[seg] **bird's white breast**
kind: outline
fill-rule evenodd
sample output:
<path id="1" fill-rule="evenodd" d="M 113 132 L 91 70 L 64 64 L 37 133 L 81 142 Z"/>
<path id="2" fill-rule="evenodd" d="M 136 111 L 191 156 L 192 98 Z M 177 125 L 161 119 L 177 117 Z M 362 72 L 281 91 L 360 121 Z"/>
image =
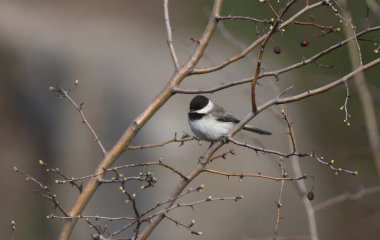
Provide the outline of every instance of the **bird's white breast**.
<path id="1" fill-rule="evenodd" d="M 198 120 L 193 121 L 189 121 L 189 124 L 192 130 L 196 135 L 198 137 L 204 140 L 209 141 L 216 141 L 220 140 L 221 137 L 225 135 L 234 127 L 234 123 L 230 122 L 220 122 L 211 117 L 206 116 Z"/>

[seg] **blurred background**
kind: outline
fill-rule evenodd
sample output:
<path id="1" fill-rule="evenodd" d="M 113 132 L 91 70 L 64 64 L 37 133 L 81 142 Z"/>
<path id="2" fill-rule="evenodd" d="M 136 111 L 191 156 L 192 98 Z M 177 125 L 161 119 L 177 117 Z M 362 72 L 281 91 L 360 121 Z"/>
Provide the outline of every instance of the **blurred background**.
<path id="1" fill-rule="evenodd" d="M 162 1 L 151 0 L 105 1 L 86 1 L 0 0 L 0 178 L 1 196 L 0 231 L 5 239 L 11 235 L 10 221 L 16 221 L 16 239 L 55 239 L 58 235 L 63 221 L 45 219 L 54 209 L 50 203 L 34 192 L 36 186 L 12 170 L 16 166 L 49 185 L 65 208 L 70 209 L 78 195 L 76 188 L 54 184 L 55 176 L 44 171 L 38 164 L 39 159 L 69 175 L 77 177 L 91 174 L 102 158 L 102 154 L 88 130 L 81 122 L 79 114 L 69 102 L 48 90 L 50 86 L 73 87 L 76 79 L 81 82 L 70 94 L 79 103 L 84 103 L 84 111 L 107 149 L 111 148 L 134 118 L 145 108 L 173 74 L 173 66 L 167 46 L 166 32 L 163 19 Z M 379 174 L 369 146 L 363 112 L 355 85 L 350 81 L 349 111 L 352 116 L 349 127 L 343 122 L 345 113 L 339 110 L 345 99 L 345 90 L 343 86 L 321 95 L 286 106 L 288 115 L 293 123 L 299 151 L 307 153 L 314 151 L 328 159 L 334 159 L 339 167 L 360 171 L 358 177 L 345 174 L 336 175 L 326 167 L 311 159 L 301 159 L 302 172 L 315 177 L 314 189 L 315 199 L 311 204 L 316 205 L 338 195 L 356 192 L 379 184 Z M 193 210 L 183 208 L 172 215 L 184 222 L 196 221 L 195 230 L 204 232 L 203 236 L 196 236 L 166 220 L 153 232 L 151 239 L 272 239 L 276 215 L 276 204 L 280 183 L 261 179 L 240 179 L 203 174 L 191 186 L 205 185 L 205 191 L 187 197 L 180 202 L 197 201 L 211 195 L 215 197 L 245 195 L 244 199 L 238 202 L 213 202 L 198 206 Z M 380 221 L 380 193 L 374 193 L 355 200 L 349 200 L 317 212 L 316 217 L 320 239 L 373 239 L 377 235 Z M 277 34 L 269 43 L 263 65 L 265 71 L 275 70 L 300 61 L 344 39 L 343 33 L 335 33 L 322 37 L 319 28 L 291 25 L 282 35 Z M 258 94 L 260 104 L 276 95 L 275 85 L 281 90 L 294 86 L 289 95 L 311 89 L 338 78 L 352 70 L 346 46 L 319 60 L 320 65 L 334 65 L 334 68 L 322 68 L 315 64 L 281 75 L 278 81 L 272 78 L 261 79 Z M 201 37 L 213 1 L 171 1 L 170 12 L 175 46 L 181 63 L 185 62 L 197 45 L 191 39 Z M 187 123 L 187 110 L 191 95 L 176 95 L 158 112 L 136 137 L 133 144 L 160 143 L 173 137 L 174 133 L 191 132 Z M 212 66 L 238 53 L 256 38 L 262 27 L 246 21 L 230 21 L 223 24 L 212 40 L 199 66 Z M 163 148 L 125 153 L 116 164 L 156 161 L 160 158 L 186 173 L 192 169 L 208 145 L 190 142 L 179 148 L 177 143 Z M 210 168 L 233 172 L 260 172 L 274 176 L 280 176 L 277 159 L 228 144 L 220 152 L 233 148 L 238 154 L 212 163 Z M 288 181 L 285 185 L 279 236 L 300 237 L 305 240 L 309 233 L 304 205 L 294 185 Z M 240 133 L 237 139 L 285 152 L 289 151 L 285 124 L 279 116 L 281 107 L 274 107 L 261 114 L 250 123 L 274 133 L 271 137 Z M 205 88 L 251 76 L 256 66 L 256 50 L 246 58 L 216 73 L 189 77 L 181 85 L 187 88 Z M 125 204 L 125 197 L 116 186 L 106 185 L 99 189 L 84 212 L 89 215 L 123 216 L 131 213 L 130 206 Z M 159 181 L 154 188 L 140 190 L 140 184 L 130 184 L 131 191 L 136 193 L 140 209 L 146 209 L 158 202 L 166 200 L 179 178 L 171 172 L 160 168 L 151 168 Z M 250 89 L 248 85 L 239 86 L 207 95 L 237 117 L 243 117 L 250 109 Z M 225 2 L 223 14 L 269 18 L 270 10 L 258 1 L 236 0 Z M 361 1 L 348 0 L 348 5 L 358 29 L 380 24 L 378 18 L 371 12 L 366 20 L 366 5 Z M 314 21 L 324 24 L 343 27 L 338 18 L 324 7 L 305 16 L 306 21 L 312 13 Z M 365 73 L 376 109 L 379 109 L 379 66 Z M 91 231 L 85 223 L 79 223 L 71 239 L 90 239 Z M 372 41 L 361 44 L 364 62 L 377 58 Z M 306 39 L 310 41 L 309 47 L 301 47 L 300 42 Z M 271 50 L 276 46 L 281 48 L 281 54 L 276 54 Z M 291 175 L 290 160 L 285 159 L 285 165 Z M 126 171 L 126 175 L 132 175 L 142 170 Z M 306 182 L 309 191 L 312 187 L 311 180 Z M 305 1 L 300 1 L 296 8 L 300 9 Z M 379 34 L 375 33 L 367 37 L 378 38 Z M 115 224 L 111 229 L 121 225 Z"/>

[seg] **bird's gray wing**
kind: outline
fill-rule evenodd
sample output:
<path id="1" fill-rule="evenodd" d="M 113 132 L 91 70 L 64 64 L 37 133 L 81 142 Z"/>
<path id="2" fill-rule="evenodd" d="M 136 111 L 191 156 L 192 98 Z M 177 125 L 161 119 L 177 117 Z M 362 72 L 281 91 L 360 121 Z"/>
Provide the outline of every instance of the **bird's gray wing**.
<path id="1" fill-rule="evenodd" d="M 241 121 L 232 115 L 223 113 L 217 113 L 214 115 L 218 121 L 225 122 L 229 122 L 238 123 Z M 272 135 L 272 133 L 268 131 L 258 128 L 253 127 L 249 125 L 246 125 L 242 128 L 245 130 L 257 133 L 263 135 Z"/>
<path id="2" fill-rule="evenodd" d="M 218 121 L 227 122 L 239 123 L 240 121 L 240 120 L 233 116 L 229 114 L 220 113 L 216 113 L 218 114 L 215 114 L 215 116 Z"/>

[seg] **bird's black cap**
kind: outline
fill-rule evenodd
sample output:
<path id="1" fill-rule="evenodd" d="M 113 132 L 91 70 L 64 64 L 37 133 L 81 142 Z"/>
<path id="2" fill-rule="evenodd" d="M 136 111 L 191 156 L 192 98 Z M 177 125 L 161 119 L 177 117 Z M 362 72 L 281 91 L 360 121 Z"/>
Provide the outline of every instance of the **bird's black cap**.
<path id="1" fill-rule="evenodd" d="M 191 100 L 190 105 L 190 110 L 192 111 L 196 111 L 201 109 L 205 107 L 209 103 L 209 99 L 206 97 L 201 95 L 197 95 Z"/>

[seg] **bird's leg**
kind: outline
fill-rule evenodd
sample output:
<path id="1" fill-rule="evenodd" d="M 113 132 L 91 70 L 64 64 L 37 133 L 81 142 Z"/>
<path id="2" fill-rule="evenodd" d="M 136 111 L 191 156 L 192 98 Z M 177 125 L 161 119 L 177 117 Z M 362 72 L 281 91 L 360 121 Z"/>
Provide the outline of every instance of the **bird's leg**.
<path id="1" fill-rule="evenodd" d="M 215 142 L 211 142 L 210 146 L 209 146 L 204 154 L 199 157 L 198 163 L 203 164 L 201 165 L 206 165 L 207 163 L 208 162 L 204 162 L 204 156 L 205 154 L 208 150 L 209 149 L 212 147 Z"/>

